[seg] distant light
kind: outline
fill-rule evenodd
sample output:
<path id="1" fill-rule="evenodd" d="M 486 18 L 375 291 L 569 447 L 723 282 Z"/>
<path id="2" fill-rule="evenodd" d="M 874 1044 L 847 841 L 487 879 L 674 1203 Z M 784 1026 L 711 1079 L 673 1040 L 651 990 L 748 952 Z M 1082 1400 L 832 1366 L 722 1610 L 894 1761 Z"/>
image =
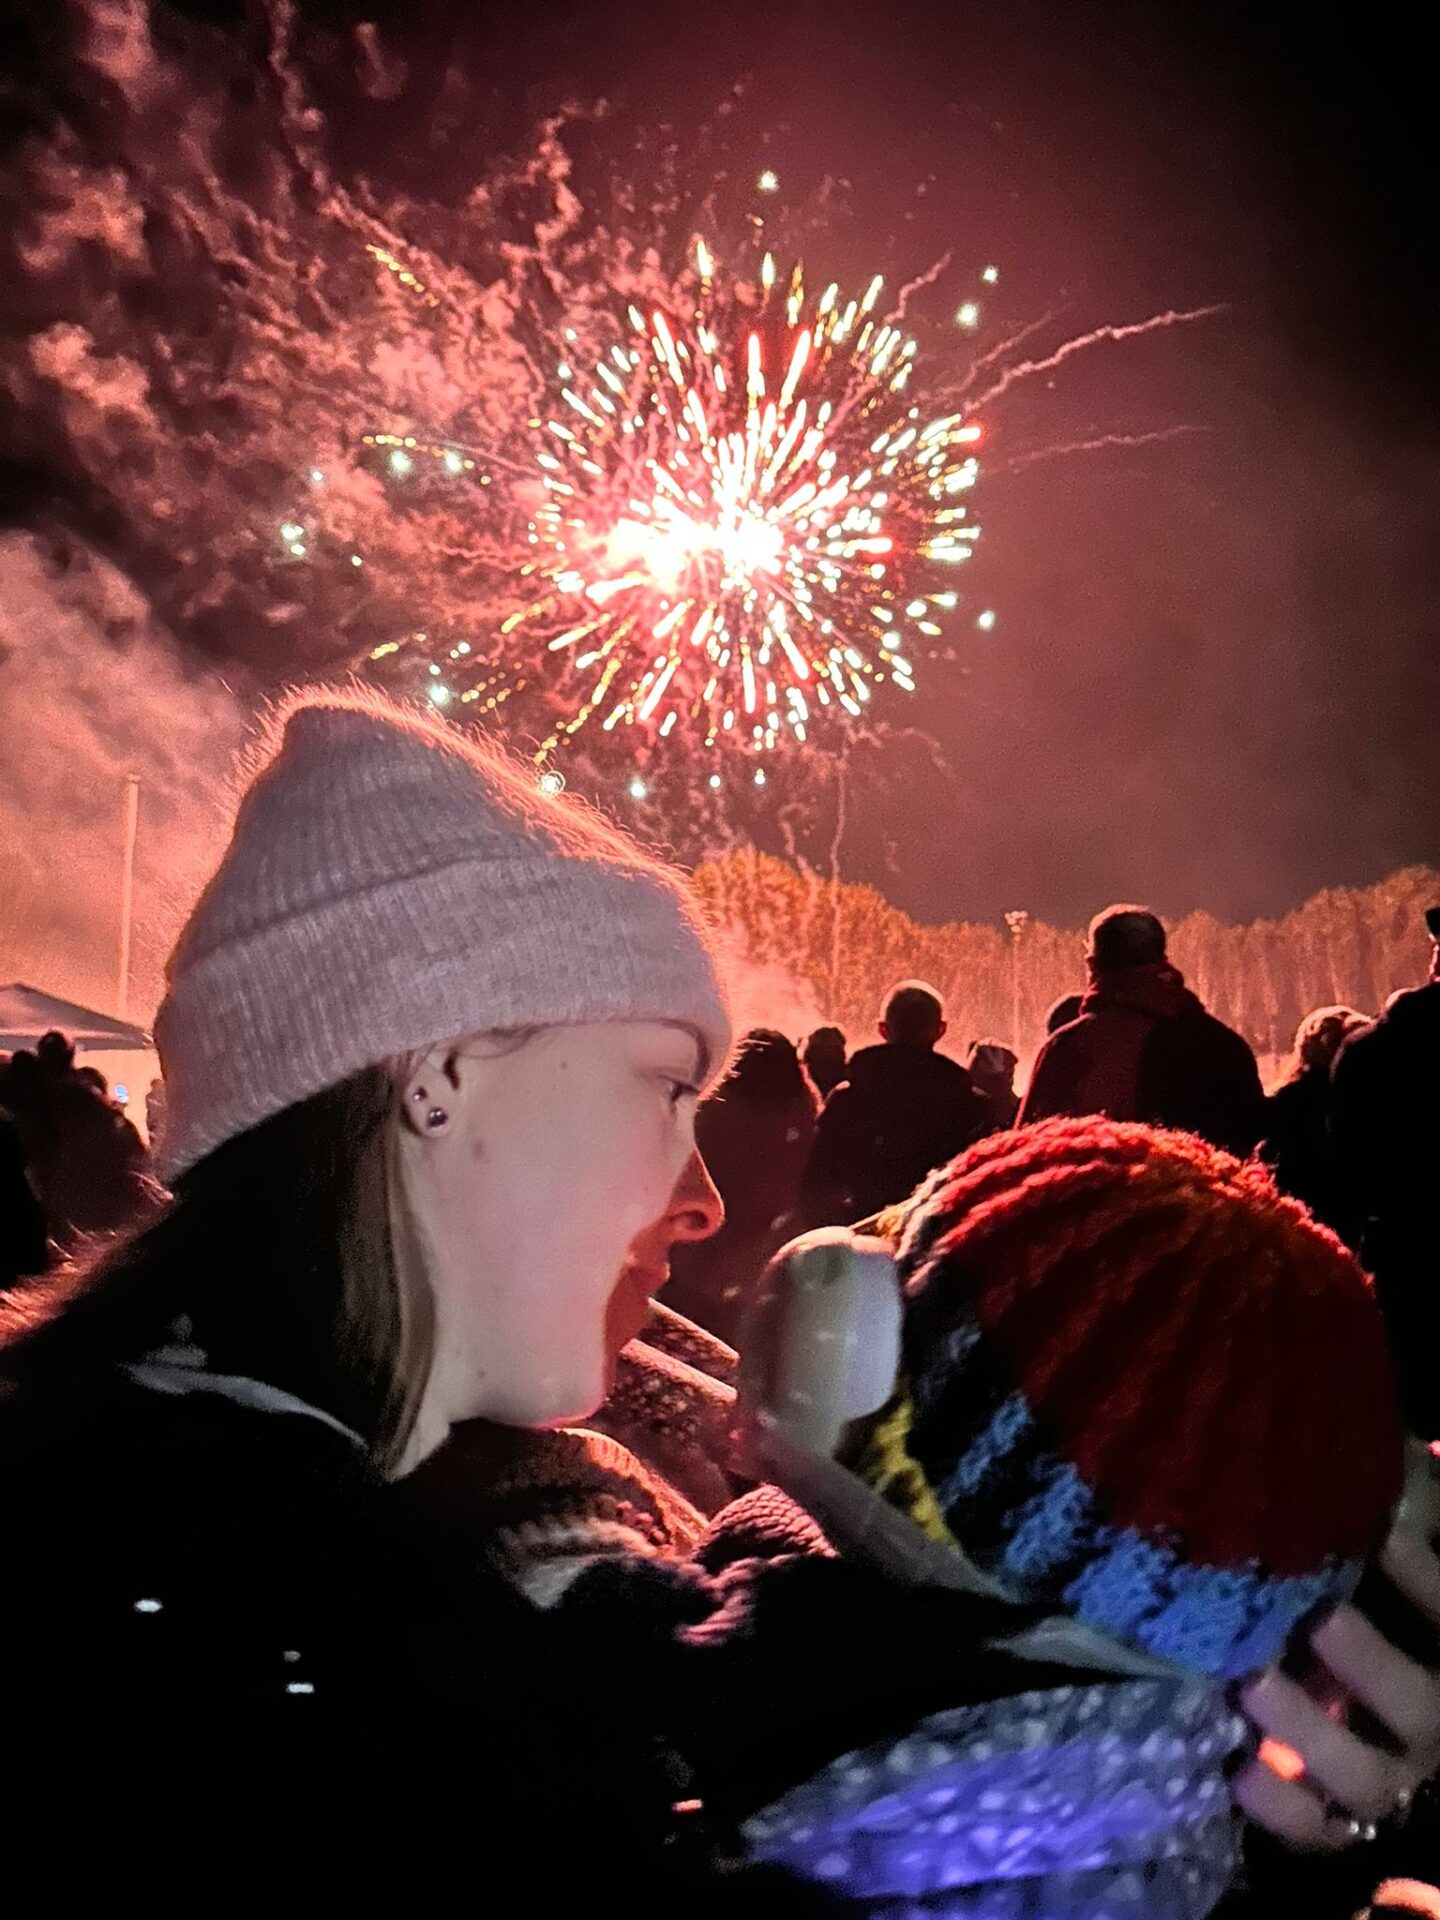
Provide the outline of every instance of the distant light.
<path id="1" fill-rule="evenodd" d="M 113 1087 L 112 1092 L 114 1100 L 122 1106 L 127 1105 L 130 1097 L 128 1087 L 122 1083 L 116 1083 Z"/>
<path id="2" fill-rule="evenodd" d="M 565 782 L 561 774 L 553 770 L 547 770 L 541 774 L 538 783 L 541 791 L 552 796 L 558 795 L 564 790 Z"/>
<path id="3" fill-rule="evenodd" d="M 298 558 L 305 557 L 307 550 L 303 542 L 299 541 L 292 541 L 289 546 L 289 550 L 292 555 Z"/>
<path id="4" fill-rule="evenodd" d="M 983 271 L 981 277 L 984 282 L 992 285 L 998 282 L 999 274 L 999 268 L 993 265 L 987 265 Z"/>
<path id="5" fill-rule="evenodd" d="M 967 301 L 961 305 L 956 315 L 957 322 L 963 329 L 974 330 L 980 325 L 980 310 L 978 304 L 973 301 Z"/>
<path id="6" fill-rule="evenodd" d="M 778 177 L 773 170 L 767 169 L 761 172 L 757 180 L 757 190 L 768 194 L 777 192 L 779 187 Z"/>
<path id="7" fill-rule="evenodd" d="M 323 470 L 317 467 L 312 467 L 309 474 L 309 478 L 312 485 L 319 485 L 323 484 L 325 477 Z"/>
<path id="8" fill-rule="evenodd" d="M 364 564 L 361 556 L 353 553 L 350 557 L 352 566 L 359 568 Z"/>
<path id="9" fill-rule="evenodd" d="M 280 528 L 280 537 L 288 544 L 300 539 L 303 535 L 305 529 L 299 523 L 288 522 L 282 524 Z"/>
<path id="10" fill-rule="evenodd" d="M 646 798 L 647 790 L 645 783 L 639 776 L 635 776 L 630 781 L 628 790 L 631 798 L 640 802 Z"/>
<path id="11" fill-rule="evenodd" d="M 456 475 L 464 469 L 464 462 L 462 456 L 453 450 L 447 450 L 443 456 L 443 462 L 448 472 Z"/>
<path id="12" fill-rule="evenodd" d="M 995 610 L 987 609 L 978 614 L 976 622 L 977 627 L 983 631 L 992 631 L 996 624 L 997 616 Z"/>
<path id="13" fill-rule="evenodd" d="M 413 463 L 408 453 L 401 449 L 396 449 L 390 454 L 389 464 L 393 472 L 400 475 L 408 474 L 412 469 Z"/>
<path id="14" fill-rule="evenodd" d="M 557 364 L 557 374 L 560 379 L 567 380 L 572 377 L 572 367 L 566 362 L 563 361 Z"/>
<path id="15" fill-rule="evenodd" d="M 452 696 L 449 688 L 442 683 L 433 683 L 428 690 L 431 702 L 438 707 L 442 707 L 448 704 Z"/>
<path id="16" fill-rule="evenodd" d="M 763 769 L 757 769 L 754 776 L 754 784 L 758 787 L 763 787 L 766 783 L 766 775 Z"/>
<path id="17" fill-rule="evenodd" d="M 708 785 L 713 790 L 718 790 L 722 785 L 722 780 L 720 774 L 712 774 L 709 778 Z"/>

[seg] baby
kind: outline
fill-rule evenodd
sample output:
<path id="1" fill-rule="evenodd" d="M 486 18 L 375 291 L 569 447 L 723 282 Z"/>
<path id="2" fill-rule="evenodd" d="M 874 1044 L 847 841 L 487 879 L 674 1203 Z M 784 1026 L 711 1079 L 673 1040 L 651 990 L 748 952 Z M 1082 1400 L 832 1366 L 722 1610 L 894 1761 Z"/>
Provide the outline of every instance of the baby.
<path id="1" fill-rule="evenodd" d="M 1211 1910 L 1236 1870 L 1226 1771 L 1247 1736 L 1226 1689 L 1278 1661 L 1304 1622 L 1345 1600 L 1386 1533 L 1403 1484 L 1405 1450 L 1382 1325 L 1365 1277 L 1341 1243 L 1272 1187 L 1267 1175 L 1184 1136 L 1095 1120 L 1063 1121 L 987 1139 L 934 1177 L 872 1237 L 810 1235 L 778 1260 L 745 1356 L 742 1430 L 752 1472 L 776 1480 L 822 1520 L 836 1544 L 910 1581 L 1009 1600 L 1022 1609 L 1006 1649 L 1065 1669 L 1055 1687 L 932 1716 L 908 1740 L 847 1755 L 747 1823 L 752 1852 L 882 1909 L 930 1914 L 1199 1916 Z"/>

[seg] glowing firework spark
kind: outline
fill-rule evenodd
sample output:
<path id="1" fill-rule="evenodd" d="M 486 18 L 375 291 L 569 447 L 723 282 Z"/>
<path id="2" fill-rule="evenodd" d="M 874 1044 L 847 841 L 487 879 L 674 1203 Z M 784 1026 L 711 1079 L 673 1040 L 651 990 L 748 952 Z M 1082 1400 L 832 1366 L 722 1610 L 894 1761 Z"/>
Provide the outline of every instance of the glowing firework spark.
<path id="1" fill-rule="evenodd" d="M 831 285 L 810 303 L 799 267 L 782 283 L 766 255 L 758 289 L 718 288 L 716 261 L 702 242 L 695 249 L 701 292 L 689 319 L 630 308 L 628 332 L 582 381 L 562 363 L 559 408 L 544 424 L 538 463 L 545 495 L 531 522 L 530 596 L 501 629 L 563 658 L 576 683 L 574 705 L 541 746 L 541 758 L 594 719 L 607 731 L 626 724 L 662 740 L 681 724 L 706 743 L 763 752 L 790 738 L 802 743 L 823 715 L 861 717 L 877 686 L 915 690 L 913 657 L 928 650 L 957 594 L 939 587 L 940 569 L 969 559 L 978 534 L 964 497 L 976 481 L 980 426 L 958 411 L 928 420 L 908 395 L 918 347 L 896 326 L 877 316 L 880 277 L 856 300 Z"/>

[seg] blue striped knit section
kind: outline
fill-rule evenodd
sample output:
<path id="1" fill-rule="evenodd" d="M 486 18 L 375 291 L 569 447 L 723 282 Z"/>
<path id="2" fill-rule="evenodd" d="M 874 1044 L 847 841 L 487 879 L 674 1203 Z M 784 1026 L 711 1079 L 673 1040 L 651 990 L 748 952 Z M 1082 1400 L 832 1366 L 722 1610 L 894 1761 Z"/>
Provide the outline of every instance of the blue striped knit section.
<path id="1" fill-rule="evenodd" d="M 1320 1604 L 1345 1598 L 1358 1580 L 1358 1565 L 1334 1560 L 1305 1577 L 1274 1577 L 1253 1564 L 1229 1568 L 1188 1563 L 1168 1542 L 1105 1523 L 1095 1495 L 1071 1465 L 1042 1447 L 1027 1403 L 1018 1392 L 1006 1396 L 936 1490 L 951 1531 L 978 1564 L 1021 1596 L 1058 1604 L 1090 1627 L 1196 1672 L 1232 1680 L 1258 1671 L 1279 1657 L 1296 1626 Z M 995 1495 L 1004 1489 L 1004 1510 L 996 1511 Z"/>
<path id="2" fill-rule="evenodd" d="M 941 1339 L 939 1355 L 912 1381 L 912 1396 L 917 1412 L 928 1412 L 938 1401 L 959 1368 L 967 1364 L 982 1339 L 981 1328 L 967 1317 L 946 1331 Z"/>

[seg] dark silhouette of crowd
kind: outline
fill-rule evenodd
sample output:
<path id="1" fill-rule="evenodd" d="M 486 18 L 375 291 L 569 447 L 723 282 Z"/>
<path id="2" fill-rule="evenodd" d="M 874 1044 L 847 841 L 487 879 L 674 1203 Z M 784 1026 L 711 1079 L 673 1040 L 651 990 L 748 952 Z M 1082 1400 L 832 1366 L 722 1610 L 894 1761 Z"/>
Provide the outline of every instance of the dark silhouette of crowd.
<path id="1" fill-rule="evenodd" d="M 841 1029 L 824 1025 L 796 1046 L 771 1029 L 746 1035 L 731 1076 L 698 1113 L 697 1139 L 726 1205 L 726 1223 L 714 1238 L 677 1251 L 671 1303 L 727 1342 L 739 1340 L 766 1259 L 800 1228 L 870 1221 L 909 1196 L 929 1174 L 985 1135 L 1055 1117 L 1096 1115 L 1188 1133 L 1241 1158 L 1257 1154 L 1277 1184 L 1364 1258 L 1391 1329 L 1407 1412 L 1415 1432 L 1440 1436 L 1440 1280 L 1432 1281 L 1430 1170 L 1439 1163 L 1440 958 L 1429 983 L 1395 996 L 1377 1019 L 1348 1006 L 1322 1007 L 1301 1021 L 1284 1077 L 1267 1097 L 1250 1044 L 1206 1009 L 1169 958 L 1164 924 L 1144 907 L 1122 904 L 1095 917 L 1086 942 L 1087 987 L 1054 1003 L 1022 1099 L 1015 1050 L 994 1038 L 972 1040 L 961 1063 L 941 1048 L 949 1033 L 940 994 L 920 981 L 901 982 L 880 1011 L 878 1043 L 849 1052 Z M 1439 907 L 1427 919 L 1440 956 Z"/>
<path id="2" fill-rule="evenodd" d="M 1440 1436 L 1440 1279 L 1432 1280 L 1430 1169 L 1439 1164 L 1440 958 L 1429 983 L 1395 996 L 1377 1019 L 1345 1006 L 1319 1008 L 1300 1023 L 1283 1080 L 1266 1096 L 1252 1047 L 1206 1009 L 1170 959 L 1163 922 L 1144 907 L 1121 904 L 1095 917 L 1086 942 L 1087 987 L 1052 1006 L 1023 1098 L 1016 1088 L 1017 1055 L 997 1039 L 972 1040 L 961 1063 L 941 1049 L 949 1029 L 939 993 L 919 981 L 898 984 L 880 1012 L 880 1041 L 847 1054 L 846 1037 L 834 1026 L 819 1027 L 796 1048 L 768 1029 L 747 1036 L 732 1077 L 700 1111 L 696 1133 L 724 1199 L 728 1222 L 714 1239 L 680 1251 L 673 1303 L 726 1341 L 737 1341 L 766 1259 L 790 1232 L 822 1225 L 863 1223 L 905 1199 L 930 1173 L 986 1134 L 1059 1116 L 1097 1115 L 1188 1133 L 1240 1158 L 1258 1154 L 1277 1184 L 1365 1260 L 1392 1333 L 1407 1414 L 1416 1433 Z M 1440 956 L 1439 907 L 1427 919 Z"/>
<path id="3" fill-rule="evenodd" d="M 222 863 L 173 954 L 160 1016 L 159 1172 L 102 1078 L 56 1033 L 0 1064 L 0 1442 L 10 1569 L 0 1587 L 8 1847 L 18 1880 L 40 1859 L 65 1910 L 93 1883 L 134 1891 L 162 1858 L 183 1889 L 223 1861 L 237 1897 L 285 1884 L 338 1908 L 453 1891 L 450 1834 L 476 1840 L 478 1891 L 565 1913 L 606 1892 L 626 1913 L 707 1920 L 939 1914 L 1060 1920 L 1351 1920 L 1385 1875 L 1440 1868 L 1440 1490 L 1425 1442 L 1440 1436 L 1440 1314 L 1431 1189 L 1440 1155 L 1440 907 L 1430 977 L 1377 1016 L 1327 1006 L 1302 1021 L 1285 1078 L 1266 1098 L 1254 1051 L 1186 985 L 1156 914 L 1121 904 L 1090 923 L 1083 990 L 1056 1003 L 1038 1036 L 954 1035 L 935 987 L 899 981 L 858 1048 L 837 1027 L 733 1036 L 710 940 L 678 877 L 562 797 L 539 795 L 492 751 L 370 697 L 312 694 L 279 717 Z M 357 1774 L 375 1818 L 354 1831 Z"/>
<path id="4" fill-rule="evenodd" d="M 142 1216 L 150 1196 L 147 1152 L 137 1130 L 112 1098 L 105 1077 L 94 1067 L 76 1064 L 75 1049 L 61 1033 L 42 1035 L 33 1050 L 21 1049 L 0 1063 L 0 1177 L 3 1181 L 4 1256 L 0 1272 L 9 1278 L 41 1272 L 47 1261 L 46 1242 L 63 1253 L 88 1236 L 120 1232 Z"/>

